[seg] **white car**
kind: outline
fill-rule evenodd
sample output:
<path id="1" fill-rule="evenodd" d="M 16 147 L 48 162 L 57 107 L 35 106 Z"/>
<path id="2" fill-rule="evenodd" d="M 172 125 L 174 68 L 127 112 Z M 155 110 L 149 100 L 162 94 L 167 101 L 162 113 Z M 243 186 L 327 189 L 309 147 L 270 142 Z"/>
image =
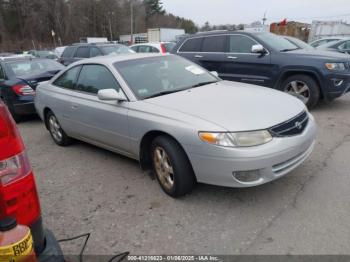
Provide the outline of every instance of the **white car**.
<path id="1" fill-rule="evenodd" d="M 169 54 L 172 49 L 176 44 L 172 42 L 160 42 L 158 43 L 147 43 L 137 44 L 130 46 L 131 49 L 137 53 L 152 53 Z"/>

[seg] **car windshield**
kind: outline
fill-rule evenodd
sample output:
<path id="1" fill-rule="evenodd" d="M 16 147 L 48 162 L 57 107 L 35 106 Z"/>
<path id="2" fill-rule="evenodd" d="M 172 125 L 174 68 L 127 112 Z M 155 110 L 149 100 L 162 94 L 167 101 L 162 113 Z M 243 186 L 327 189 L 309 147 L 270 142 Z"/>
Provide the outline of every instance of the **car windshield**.
<path id="1" fill-rule="evenodd" d="M 41 59 L 39 60 L 34 59 L 32 60 L 31 60 L 10 61 L 6 63 L 6 70 L 8 71 L 9 75 L 14 75 L 17 77 L 22 77 L 26 75 L 34 75 L 39 74 L 50 71 L 59 71 L 65 68 L 63 65 L 52 60 Z"/>
<path id="2" fill-rule="evenodd" d="M 288 41 L 294 44 L 303 49 L 308 49 L 306 50 L 315 49 L 312 46 L 301 40 L 297 38 L 291 37 L 285 37 Z"/>
<path id="3" fill-rule="evenodd" d="M 114 64 L 115 68 L 117 69 L 134 93 L 139 99 L 144 99 L 176 92 L 195 87 L 219 81 L 219 79 L 197 65 L 196 65 L 189 61 L 177 56 L 167 56 L 165 57 L 151 57 L 118 62 Z"/>
<path id="4" fill-rule="evenodd" d="M 281 52 L 285 51 L 289 51 L 293 50 L 300 49 L 299 47 L 280 36 L 276 35 L 272 33 L 259 33 L 255 35 L 257 36 L 257 38 L 261 40 L 270 46 L 274 49 Z"/>
<path id="5" fill-rule="evenodd" d="M 127 47 L 123 45 L 111 45 L 109 46 L 105 46 L 101 47 L 102 50 L 105 55 L 114 54 L 120 54 L 135 53 L 134 51 Z"/>

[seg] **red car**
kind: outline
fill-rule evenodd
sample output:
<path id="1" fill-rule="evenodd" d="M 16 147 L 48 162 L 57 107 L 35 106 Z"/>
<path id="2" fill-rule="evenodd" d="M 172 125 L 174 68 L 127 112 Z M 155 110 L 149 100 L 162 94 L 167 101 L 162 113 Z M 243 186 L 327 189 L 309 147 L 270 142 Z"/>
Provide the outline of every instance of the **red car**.
<path id="1" fill-rule="evenodd" d="M 57 241 L 52 233 L 48 230 L 44 229 L 41 216 L 40 204 L 39 200 L 32 168 L 26 153 L 25 147 L 19 132 L 6 106 L 0 101 L 0 220 L 6 217 L 11 217 L 16 218 L 18 224 L 26 225 L 30 227 L 33 238 L 36 254 L 39 261 L 64 261 L 62 251 Z"/>

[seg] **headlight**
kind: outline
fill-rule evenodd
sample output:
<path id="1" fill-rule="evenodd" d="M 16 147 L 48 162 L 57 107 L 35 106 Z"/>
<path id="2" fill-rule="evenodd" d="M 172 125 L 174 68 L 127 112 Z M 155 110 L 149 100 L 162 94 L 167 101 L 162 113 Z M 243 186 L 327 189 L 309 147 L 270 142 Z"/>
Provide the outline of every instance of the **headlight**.
<path id="1" fill-rule="evenodd" d="M 325 65 L 328 70 L 337 71 L 342 71 L 346 70 L 346 67 L 344 63 L 326 63 Z"/>
<path id="2" fill-rule="evenodd" d="M 199 132 L 199 137 L 204 141 L 210 144 L 226 147 L 247 147 L 261 145 L 270 142 L 272 138 L 271 134 L 266 130 L 260 130 L 262 131 L 242 132 L 233 133 L 215 132 L 216 133 L 210 132 Z"/>

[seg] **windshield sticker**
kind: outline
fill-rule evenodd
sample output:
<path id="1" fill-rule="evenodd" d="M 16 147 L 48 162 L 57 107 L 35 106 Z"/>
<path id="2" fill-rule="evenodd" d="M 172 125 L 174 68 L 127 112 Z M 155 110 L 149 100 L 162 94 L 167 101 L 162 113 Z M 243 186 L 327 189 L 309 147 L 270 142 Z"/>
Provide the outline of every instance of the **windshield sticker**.
<path id="1" fill-rule="evenodd" d="M 198 67 L 193 65 L 186 67 L 186 70 L 196 75 L 200 75 L 205 73 L 205 71 Z"/>
<path id="2" fill-rule="evenodd" d="M 138 90 L 138 92 L 139 95 L 144 95 L 148 93 L 148 90 L 146 89 L 142 89 Z"/>

